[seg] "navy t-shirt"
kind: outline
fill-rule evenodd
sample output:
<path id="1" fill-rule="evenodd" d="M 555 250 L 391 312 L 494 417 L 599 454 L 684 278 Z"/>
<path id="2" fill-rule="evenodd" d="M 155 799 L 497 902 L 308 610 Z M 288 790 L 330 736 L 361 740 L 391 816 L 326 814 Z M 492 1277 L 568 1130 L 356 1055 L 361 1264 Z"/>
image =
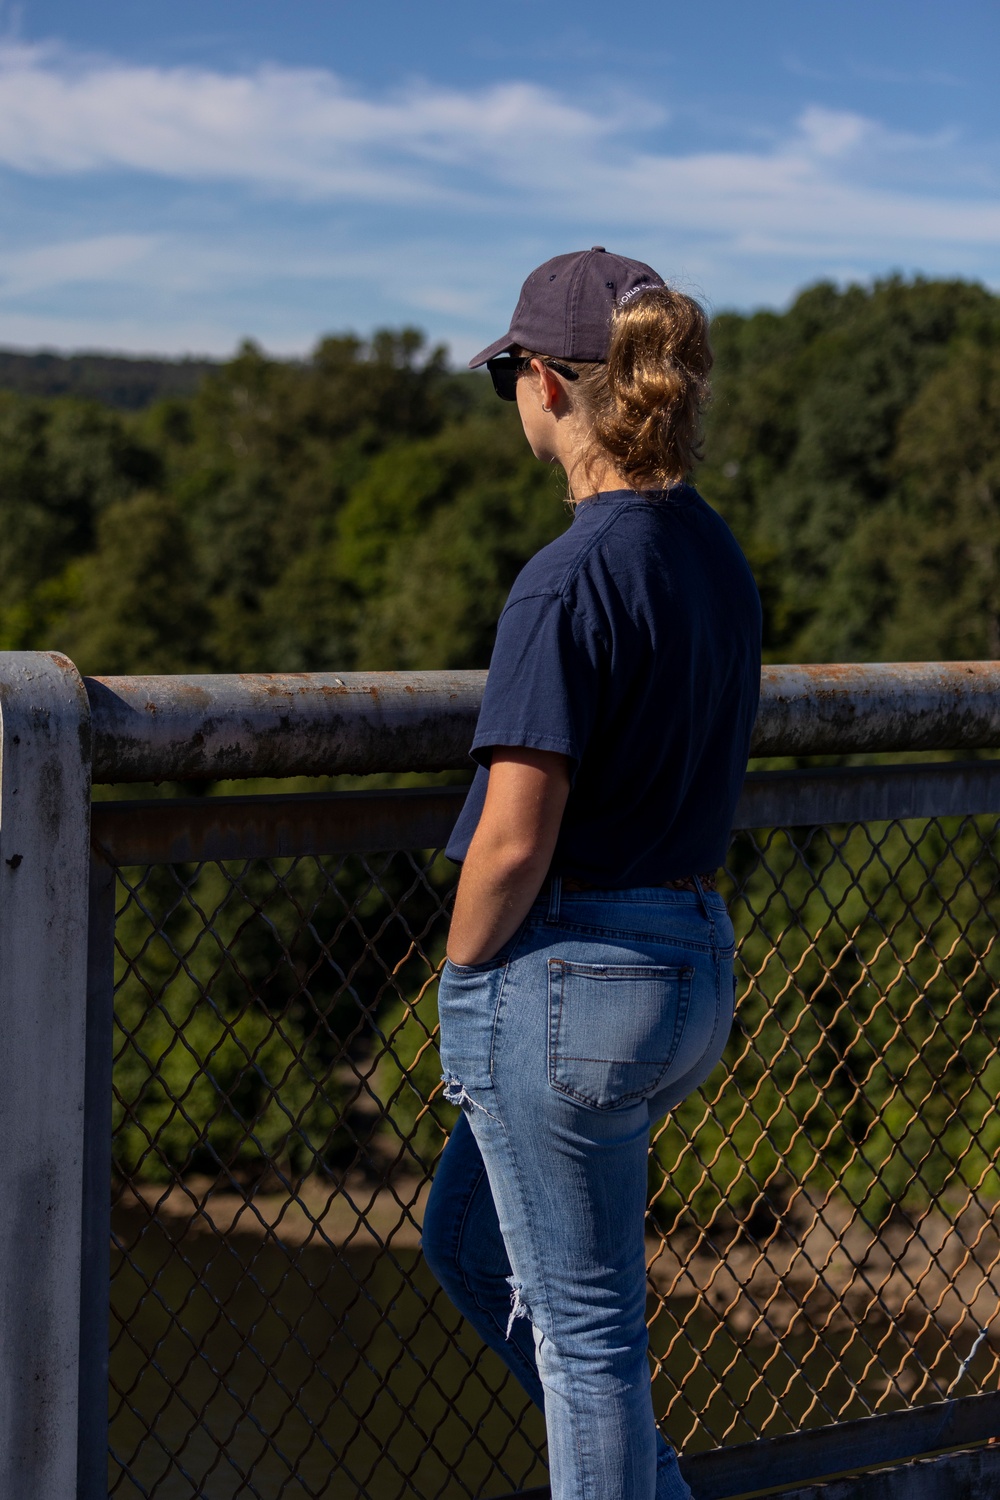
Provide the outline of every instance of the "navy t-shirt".
<path id="1" fill-rule="evenodd" d="M 760 688 L 761 609 L 749 566 L 725 523 L 690 486 L 678 485 L 652 494 L 621 491 L 603 492 L 578 504 L 571 527 L 528 562 L 516 581 L 501 616 L 472 751 L 480 766 L 446 851 L 451 858 L 463 860 L 482 810 L 493 746 L 524 747 L 560 752 L 570 758 L 572 783 L 552 866 L 557 873 L 609 887 L 645 885 L 712 870 L 723 862 L 745 770 Z"/>

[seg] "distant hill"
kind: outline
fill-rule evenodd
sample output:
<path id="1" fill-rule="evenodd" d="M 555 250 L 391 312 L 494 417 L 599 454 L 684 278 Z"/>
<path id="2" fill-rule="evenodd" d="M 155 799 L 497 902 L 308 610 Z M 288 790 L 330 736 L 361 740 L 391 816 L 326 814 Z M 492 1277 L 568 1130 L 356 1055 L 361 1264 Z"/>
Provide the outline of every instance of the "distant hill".
<path id="1" fill-rule="evenodd" d="M 176 360 L 141 358 L 84 353 L 65 356 L 46 352 L 36 354 L 0 349 L 0 388 L 31 396 L 69 395 L 94 400 L 123 410 L 139 410 L 164 397 L 189 396 L 195 393 L 205 375 L 217 366 L 212 361 L 189 359 Z"/>

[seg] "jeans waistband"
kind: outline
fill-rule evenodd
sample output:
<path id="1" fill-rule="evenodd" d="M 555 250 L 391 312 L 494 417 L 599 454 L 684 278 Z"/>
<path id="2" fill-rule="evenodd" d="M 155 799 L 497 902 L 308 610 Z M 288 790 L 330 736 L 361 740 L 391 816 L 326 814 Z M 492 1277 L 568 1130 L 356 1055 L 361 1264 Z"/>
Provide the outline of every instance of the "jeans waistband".
<path id="1" fill-rule="evenodd" d="M 696 892 L 699 888 L 713 891 L 717 890 L 718 880 L 715 870 L 693 875 L 687 875 L 659 882 L 649 882 L 645 888 L 653 888 Z M 595 882 L 587 882 L 571 877 L 562 877 L 564 892 L 571 894 L 606 888 Z"/>
<path id="2" fill-rule="evenodd" d="M 612 889 L 558 875 L 550 875 L 537 898 L 547 907 L 545 920 L 550 923 L 558 922 L 564 895 L 584 894 L 591 891 L 608 891 Z M 631 889 L 657 889 L 695 893 L 701 910 L 706 919 L 711 918 L 706 899 L 706 891 L 717 891 L 717 878 L 715 872 L 708 872 L 703 875 L 694 875 L 657 883 L 650 883 L 632 888 L 621 888 L 621 899 L 627 900 Z"/>

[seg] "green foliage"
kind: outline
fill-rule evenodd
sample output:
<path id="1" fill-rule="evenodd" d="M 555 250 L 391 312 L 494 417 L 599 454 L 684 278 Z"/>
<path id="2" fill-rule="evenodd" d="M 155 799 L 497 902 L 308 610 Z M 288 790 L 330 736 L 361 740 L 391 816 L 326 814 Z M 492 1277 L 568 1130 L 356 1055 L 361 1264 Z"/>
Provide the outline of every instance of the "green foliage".
<path id="1" fill-rule="evenodd" d="M 158 483 L 162 469 L 156 453 L 134 440 L 123 418 L 98 406 L 70 400 L 33 401 L 0 393 L 0 639 L 5 649 L 30 648 L 43 643 L 35 629 L 47 622 L 48 608 L 34 597 L 39 590 L 45 593 L 68 565 L 95 547 L 97 519 L 107 507 L 141 488 Z"/>
<path id="2" fill-rule="evenodd" d="M 452 424 L 436 437 L 384 452 L 349 497 L 341 513 L 338 531 L 340 565 L 345 584 L 356 597 L 355 658 L 358 667 L 375 669 L 387 661 L 400 668 L 474 667 L 488 662 L 497 619 L 511 585 L 527 558 L 566 527 L 568 517 L 555 474 L 540 467 L 527 450 L 520 432 L 509 423 L 476 417 Z"/>
<path id="3" fill-rule="evenodd" d="M 84 673 L 177 673 L 204 665 L 207 656 L 204 644 L 211 622 L 196 577 L 192 575 L 190 539 L 173 498 L 142 491 L 108 506 L 97 521 L 97 549 L 71 564 L 50 594 L 47 637 L 52 647 L 64 651 Z"/>
<path id="4" fill-rule="evenodd" d="M 307 362 L 276 362 L 248 342 L 228 364 L 184 373 L 189 385 L 131 416 L 65 396 L 42 400 L 0 391 L 0 639 L 6 648 L 61 644 L 95 670 L 291 670 L 483 666 L 488 661 L 498 609 L 521 564 L 568 523 L 559 477 L 531 459 L 514 408 L 497 402 L 481 376 L 449 374 L 442 349 L 428 350 L 417 330 L 380 331 L 368 343 L 348 335 L 323 339 Z M 1000 446 L 1000 299 L 975 284 L 891 279 L 868 288 L 819 285 L 805 291 L 785 313 L 724 314 L 715 319 L 716 375 L 700 488 L 731 522 L 754 567 L 765 602 L 765 647 L 770 660 L 942 658 L 1000 655 Z"/>
<path id="5" fill-rule="evenodd" d="M 733 525 L 759 577 L 766 608 L 765 643 L 770 660 L 850 660 L 994 655 L 996 632 L 986 613 L 938 615 L 924 600 L 920 631 L 910 623 L 920 567 L 912 545 L 927 559 L 937 555 L 941 585 L 933 602 L 969 592 L 964 570 L 970 527 L 978 534 L 980 563 L 996 588 L 996 555 L 1000 526 L 996 479 L 997 429 L 982 361 L 989 363 L 1000 336 L 1000 299 L 975 284 L 890 280 L 869 290 L 819 285 L 802 294 L 785 315 L 724 316 L 716 320 L 717 379 L 708 428 L 708 461 L 699 483 Z M 939 514 L 950 534 L 944 556 L 926 534 L 929 497 L 921 499 L 921 486 L 932 474 Z M 961 481 L 976 498 L 965 502 L 969 515 L 953 532 L 947 518 L 961 503 L 956 489 Z M 927 439 L 919 456 L 913 438 L 918 431 Z"/>

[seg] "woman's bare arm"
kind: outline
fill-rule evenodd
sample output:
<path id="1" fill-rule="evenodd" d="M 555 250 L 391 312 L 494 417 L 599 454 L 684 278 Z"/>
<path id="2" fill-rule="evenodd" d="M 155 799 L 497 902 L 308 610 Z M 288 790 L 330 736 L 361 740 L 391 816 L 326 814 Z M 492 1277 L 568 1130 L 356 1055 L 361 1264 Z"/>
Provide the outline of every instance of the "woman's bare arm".
<path id="1" fill-rule="evenodd" d="M 496 953 L 520 925 L 534 901 L 548 873 L 570 787 L 568 758 L 559 753 L 497 746 L 493 754 L 484 809 L 462 868 L 448 940 L 448 954 L 453 963 L 465 965 L 485 962 Z"/>

